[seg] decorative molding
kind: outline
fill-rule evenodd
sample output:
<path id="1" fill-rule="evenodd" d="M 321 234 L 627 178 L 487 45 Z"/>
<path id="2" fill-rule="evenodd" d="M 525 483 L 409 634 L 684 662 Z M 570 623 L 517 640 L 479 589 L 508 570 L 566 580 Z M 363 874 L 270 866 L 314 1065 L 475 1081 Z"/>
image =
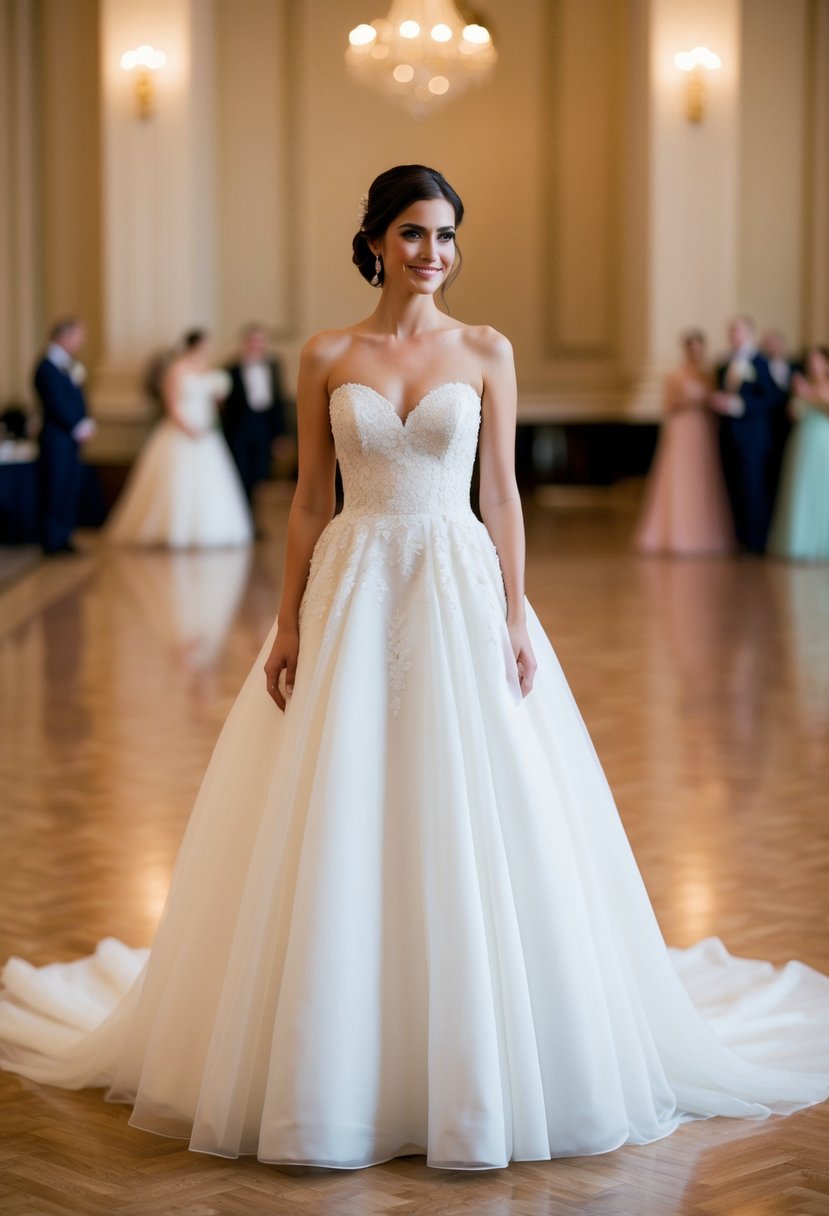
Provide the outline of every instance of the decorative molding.
<path id="1" fill-rule="evenodd" d="M 296 101 L 299 90 L 299 57 L 296 53 L 300 29 L 300 0 L 283 0 L 283 41 L 281 52 L 280 77 L 283 89 L 282 136 L 284 143 L 285 183 L 284 187 L 285 211 L 290 220 L 284 227 L 284 262 L 286 269 L 286 294 L 290 319 L 274 332 L 276 341 L 289 341 L 298 337 L 302 282 L 300 272 L 300 244 L 295 235 L 303 230 L 299 187 L 299 134 Z"/>
<path id="2" fill-rule="evenodd" d="M 665 368 L 646 367 L 630 384 L 612 383 L 601 385 L 593 383 L 561 385 L 553 388 L 519 386 L 518 401 L 518 422 L 525 425 L 561 422 L 659 422 L 662 416 L 662 400 Z"/>
<path id="3" fill-rule="evenodd" d="M 829 330 L 829 170 L 825 148 L 829 145 L 829 89 L 823 69 L 829 49 L 829 4 L 824 0 L 807 0 L 806 15 L 806 33 L 807 61 L 804 76 L 803 183 L 803 208 L 801 230 L 801 300 L 802 336 L 805 342 L 825 341 Z"/>
<path id="4" fill-rule="evenodd" d="M 616 223 L 622 202 L 620 145 L 623 129 L 621 118 L 624 92 L 620 75 L 623 65 L 623 51 L 617 52 L 610 92 L 617 104 L 608 107 L 607 121 L 611 129 L 612 161 L 608 169 L 608 186 L 604 219 L 607 255 L 606 280 L 608 293 L 606 303 L 608 337 L 602 342 L 575 342 L 562 337 L 560 279 L 562 220 L 558 184 L 562 168 L 559 157 L 562 124 L 561 67 L 565 0 L 547 0 L 542 6 L 542 44 L 544 48 L 545 82 L 541 98 L 542 109 L 540 158 L 542 166 L 541 207 L 542 226 L 541 243 L 542 253 L 541 282 L 542 341 L 543 355 L 555 360 L 606 363 L 618 358 L 618 323 L 621 268 L 619 257 L 614 254 L 618 244 L 615 239 Z M 608 0 L 616 9 L 617 0 Z"/>
<path id="5" fill-rule="evenodd" d="M 300 17 L 296 0 L 253 0 L 243 22 L 233 5 L 219 5 L 215 56 L 218 171 L 214 185 L 217 199 L 219 253 L 217 264 L 220 285 L 218 335 L 223 342 L 234 337 L 239 324 L 254 318 L 262 319 L 280 344 L 298 335 L 296 298 L 301 286 L 299 274 L 300 187 L 299 183 L 297 91 L 301 66 L 298 44 Z"/>
<path id="6" fill-rule="evenodd" d="M 40 341 L 38 312 L 40 280 L 36 243 L 38 237 L 37 144 L 35 100 L 36 42 L 35 9 L 27 0 L 4 0 L 0 13 L 0 176 L 4 184 L 0 194 L 0 358 L 0 405 L 13 400 L 26 405 L 31 399 L 31 369 Z"/>

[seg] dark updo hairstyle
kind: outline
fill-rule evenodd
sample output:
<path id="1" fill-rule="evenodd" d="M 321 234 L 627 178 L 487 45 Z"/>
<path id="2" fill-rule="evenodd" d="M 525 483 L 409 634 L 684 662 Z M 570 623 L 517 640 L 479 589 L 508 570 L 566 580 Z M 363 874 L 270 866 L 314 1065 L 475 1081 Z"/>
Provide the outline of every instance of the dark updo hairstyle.
<path id="1" fill-rule="evenodd" d="M 184 336 L 182 343 L 184 350 L 188 352 L 200 345 L 208 338 L 208 334 L 206 330 L 197 328 L 187 331 Z"/>
<path id="2" fill-rule="evenodd" d="M 438 170 L 421 165 L 399 165 L 379 175 L 370 186 L 361 227 L 352 240 L 353 261 L 362 276 L 370 283 L 375 274 L 375 254 L 371 251 L 370 242 L 381 239 L 394 219 L 414 203 L 425 200 L 444 198 L 453 207 L 456 228 L 461 224 L 464 213 L 463 204 L 459 196 Z M 460 250 L 456 245 L 457 261 L 441 290 L 441 296 L 445 305 L 444 291 L 460 272 L 462 261 Z M 384 282 L 384 269 L 379 271 L 379 286 Z"/>

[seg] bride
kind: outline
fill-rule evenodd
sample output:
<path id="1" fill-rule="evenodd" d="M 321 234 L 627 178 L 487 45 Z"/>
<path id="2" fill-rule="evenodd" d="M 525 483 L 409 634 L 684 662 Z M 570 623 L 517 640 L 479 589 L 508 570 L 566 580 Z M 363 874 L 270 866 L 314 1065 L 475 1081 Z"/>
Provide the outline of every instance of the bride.
<path id="1" fill-rule="evenodd" d="M 277 622 L 223 729 L 194 808 L 155 943 L 147 954 L 108 939 L 88 960 L 38 969 L 14 959 L 6 966 L 0 1032 L 3 1067 L 65 1087 L 106 1086 L 109 1099 L 132 1103 L 135 1126 L 187 1139 L 194 1151 L 354 1169 L 407 1153 L 426 1153 L 429 1165 L 470 1170 L 603 1151 L 665 1137 L 685 1120 L 720 1115 L 760 1117 L 822 1101 L 829 1090 L 829 980 L 799 963 L 777 972 L 767 964 L 731 958 L 716 939 L 673 953 L 665 946 L 595 753 L 547 638 L 524 597 L 523 520 L 513 472 L 516 385 L 509 342 L 488 327 L 462 325 L 435 305 L 457 267 L 462 201 L 439 172 L 420 166 L 398 166 L 373 182 L 353 253 L 357 268 L 380 292 L 375 311 L 357 325 L 313 337 L 303 352 L 299 379 L 300 477 L 290 516 L 284 589 Z M 481 523 L 470 511 L 468 489 L 480 431 Z M 333 520 L 335 461 L 344 479 L 345 507 Z"/>
<path id="2" fill-rule="evenodd" d="M 194 329 L 185 336 L 182 350 L 165 371 L 161 387 L 165 416 L 147 441 L 106 529 L 109 543 L 124 545 L 163 546 L 174 549 L 209 548 L 248 544 L 253 538 L 252 522 L 239 475 L 218 424 L 217 403 L 231 390 L 229 374 L 209 368 L 210 343 L 207 332 Z"/>

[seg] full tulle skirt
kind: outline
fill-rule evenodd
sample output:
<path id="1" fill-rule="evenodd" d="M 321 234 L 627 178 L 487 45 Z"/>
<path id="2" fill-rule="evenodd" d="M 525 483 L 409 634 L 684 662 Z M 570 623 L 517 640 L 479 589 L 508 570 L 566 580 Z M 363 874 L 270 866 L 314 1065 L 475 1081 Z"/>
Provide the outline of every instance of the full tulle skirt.
<path id="1" fill-rule="evenodd" d="M 193 438 L 170 421 L 164 420 L 155 429 L 141 453 L 107 527 L 107 539 L 114 545 L 162 546 L 176 549 L 221 547 L 248 544 L 253 538 L 252 521 L 240 479 L 223 435 L 216 427 L 211 427 Z"/>
<path id="2" fill-rule="evenodd" d="M 718 453 L 716 420 L 707 410 L 686 409 L 669 415 L 663 424 L 646 488 L 645 498 L 635 540 L 636 547 L 642 552 L 684 555 L 713 555 L 731 553 L 735 547 L 734 525 Z"/>
<path id="3" fill-rule="evenodd" d="M 268 638 L 222 731 L 191 818 L 150 956 L 108 940 L 90 959 L 36 970 L 15 959 L 5 969 L 0 1034 L 2 1066 L 51 1085 L 107 1087 L 110 1099 L 132 1103 L 135 1126 L 188 1139 L 193 1150 L 350 1169 L 418 1151 L 435 1167 L 472 1169 L 599 1152 L 664 1137 L 686 1119 L 720 1115 L 760 1117 L 821 1101 L 829 1091 L 829 980 L 799 963 L 782 969 L 730 957 L 716 939 L 679 953 L 667 950 L 598 761 L 550 644 L 529 606 L 529 631 L 538 661 L 535 690 L 522 701 L 507 636 L 500 570 L 489 535 L 471 515 L 452 519 L 345 515 L 331 523 L 317 548 L 301 615 L 301 647 L 295 689 L 283 717 L 266 695 L 262 667 L 274 635 Z"/>

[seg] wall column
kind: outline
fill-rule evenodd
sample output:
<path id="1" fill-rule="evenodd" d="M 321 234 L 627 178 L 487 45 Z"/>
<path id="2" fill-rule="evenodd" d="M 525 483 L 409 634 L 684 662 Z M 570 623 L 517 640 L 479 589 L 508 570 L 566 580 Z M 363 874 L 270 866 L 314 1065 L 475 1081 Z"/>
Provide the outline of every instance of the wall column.
<path id="1" fill-rule="evenodd" d="M 677 335 L 690 325 L 703 327 L 715 348 L 721 341 L 724 321 L 738 306 L 739 210 L 739 148 L 740 0 L 632 0 L 633 53 L 642 70 L 631 73 L 631 154 L 626 196 L 628 227 L 628 280 L 632 294 L 628 347 L 631 353 L 632 386 L 629 401 L 629 416 L 652 417 L 658 414 L 661 380 L 665 370 L 678 359 Z M 686 75 L 674 65 L 674 54 L 701 44 L 711 47 L 722 59 L 722 69 L 706 75 L 707 105 L 703 123 L 691 124 L 685 114 Z"/>
<path id="2" fill-rule="evenodd" d="M 804 342 L 825 344 L 829 339 L 829 73 L 825 70 L 829 59 L 829 0 L 812 0 L 808 9 L 810 57 L 807 75 L 807 92 L 810 120 L 807 130 L 806 151 L 806 221 L 804 225 Z"/>
<path id="3" fill-rule="evenodd" d="M 34 8 L 25 0 L 4 0 L 0 5 L 0 175 L 4 183 L 0 196 L 0 322 L 0 407 L 12 401 L 27 404 L 31 394 L 32 353 L 42 338 L 38 331 L 36 247 L 35 87 Z"/>
<path id="4" fill-rule="evenodd" d="M 196 326 L 213 327 L 216 317 L 216 264 L 214 102 L 213 0 L 101 0 L 101 61 L 104 302 L 104 356 L 95 371 L 93 397 L 101 431 L 93 454 L 104 459 L 131 456 L 152 414 L 141 389 L 142 374 L 151 353 L 174 344 L 184 330 Z M 167 54 L 167 64 L 153 75 L 155 96 L 154 115 L 141 121 L 137 113 L 134 75 L 120 68 L 122 53 L 146 42 Z"/>

